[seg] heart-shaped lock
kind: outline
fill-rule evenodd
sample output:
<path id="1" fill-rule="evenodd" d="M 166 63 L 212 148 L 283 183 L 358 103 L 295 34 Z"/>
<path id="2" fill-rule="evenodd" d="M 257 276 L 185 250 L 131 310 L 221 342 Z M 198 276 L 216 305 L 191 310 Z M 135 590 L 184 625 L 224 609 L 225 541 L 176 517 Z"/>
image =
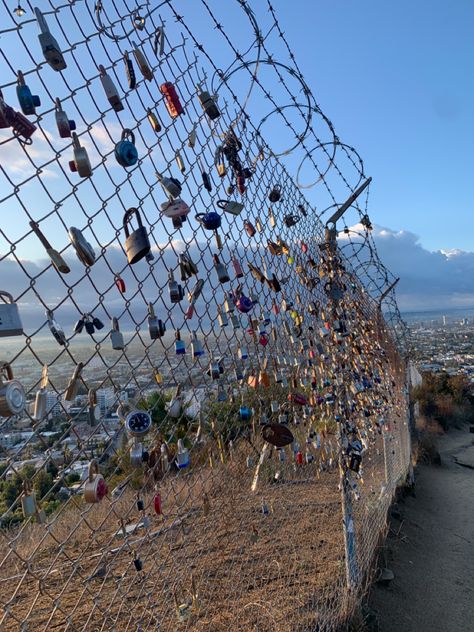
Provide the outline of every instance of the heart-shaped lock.
<path id="1" fill-rule="evenodd" d="M 161 212 L 164 216 L 172 219 L 174 229 L 175 228 L 181 228 L 183 223 L 190 211 L 189 206 L 180 198 L 175 198 L 177 199 L 170 200 L 160 204 L 160 208 Z"/>
<path id="2" fill-rule="evenodd" d="M 100 473 L 98 464 L 96 460 L 92 460 L 89 465 L 88 480 L 85 485 L 84 490 L 84 500 L 88 503 L 98 503 L 108 494 L 108 487 L 104 478 Z"/>
<path id="3" fill-rule="evenodd" d="M 127 128 L 122 131 L 121 139 L 115 146 L 114 154 L 117 161 L 122 167 L 129 167 L 135 165 L 138 160 L 138 153 L 135 144 L 135 137 L 133 131 Z"/>

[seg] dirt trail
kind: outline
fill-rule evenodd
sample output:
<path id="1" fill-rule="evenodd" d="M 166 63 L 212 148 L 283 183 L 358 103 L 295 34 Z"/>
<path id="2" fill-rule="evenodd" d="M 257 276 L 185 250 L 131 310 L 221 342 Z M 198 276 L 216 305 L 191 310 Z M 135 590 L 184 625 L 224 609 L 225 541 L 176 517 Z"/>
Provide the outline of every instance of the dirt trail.
<path id="1" fill-rule="evenodd" d="M 400 505 L 401 521 L 392 520 L 391 536 L 387 541 L 389 566 L 395 574 L 395 579 L 388 588 L 380 586 L 374 587 L 370 600 L 372 608 L 377 612 L 381 632 L 474 632 L 474 447 L 474 436 L 465 429 L 440 437 L 438 446 L 442 465 L 420 465 L 417 469 L 416 498 L 409 497 Z M 400 529 L 398 537 L 394 534 Z"/>

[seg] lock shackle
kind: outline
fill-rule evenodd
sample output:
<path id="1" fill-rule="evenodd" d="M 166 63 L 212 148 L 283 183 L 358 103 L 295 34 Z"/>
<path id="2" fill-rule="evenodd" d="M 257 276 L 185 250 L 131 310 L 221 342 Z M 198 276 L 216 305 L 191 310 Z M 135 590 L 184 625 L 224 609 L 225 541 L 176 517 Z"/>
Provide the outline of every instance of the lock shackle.
<path id="1" fill-rule="evenodd" d="M 216 204 L 220 209 L 225 210 L 225 209 L 227 205 L 231 200 L 225 200 L 221 199 L 217 201 Z"/>
<path id="2" fill-rule="evenodd" d="M 98 67 L 99 70 L 101 75 L 103 76 L 107 76 L 107 72 L 105 68 L 102 64 L 99 64 Z"/>
<path id="3" fill-rule="evenodd" d="M 88 478 L 89 482 L 93 482 L 96 475 L 100 474 L 99 467 L 97 462 L 94 458 L 90 463 L 89 465 L 88 472 Z"/>
<path id="4" fill-rule="evenodd" d="M 127 128 L 124 128 L 121 135 L 121 139 L 122 141 L 127 140 L 133 144 L 135 144 L 135 137 L 134 133 L 131 129 Z"/>
<path id="5" fill-rule="evenodd" d="M 4 372 L 8 380 L 12 380 L 14 379 L 13 370 L 9 362 L 4 362 L 0 364 L 0 374 Z M 1 374 L 0 377 L 0 383 L 2 382 L 1 378 Z"/>
<path id="6" fill-rule="evenodd" d="M 71 381 L 75 381 L 79 379 L 80 376 L 84 366 L 83 362 L 79 362 L 76 366 L 72 376 Z M 83 316 L 85 319 L 90 320 L 90 314 L 84 314 Z"/>
<path id="7" fill-rule="evenodd" d="M 148 304 L 148 313 L 150 318 L 154 318 L 156 317 L 153 305 L 150 301 Z"/>
<path id="8" fill-rule="evenodd" d="M 32 493 L 33 491 L 33 489 L 32 484 L 30 479 L 25 479 L 22 486 L 23 488 L 23 494 L 27 495 Z"/>
<path id="9" fill-rule="evenodd" d="M 0 290 L 0 297 L 4 296 L 7 297 L 9 303 L 12 304 L 14 303 L 13 295 L 6 291 Z M 7 301 L 3 301 L 6 303 L 7 303 Z"/>
<path id="10" fill-rule="evenodd" d="M 18 70 L 17 73 L 17 81 L 19 86 L 25 86 L 25 82 L 23 73 L 21 72 L 23 71 Z"/>
<path id="11" fill-rule="evenodd" d="M 72 140 L 72 144 L 75 150 L 76 149 L 81 149 L 82 147 L 78 136 L 76 132 L 72 132 L 71 134 Z"/>
<path id="12" fill-rule="evenodd" d="M 112 320 L 112 327 L 113 331 L 119 331 L 119 325 L 117 317 L 113 317 Z"/>
<path id="13" fill-rule="evenodd" d="M 136 215 L 139 227 L 143 226 L 141 218 L 139 211 L 136 207 L 130 207 L 125 213 L 123 219 L 123 227 L 125 232 L 125 236 L 129 238 L 129 234 L 128 223 L 130 222 L 133 215 Z"/>
<path id="14" fill-rule="evenodd" d="M 63 112 L 63 111 L 60 99 L 58 98 L 56 98 L 55 101 L 55 107 L 58 113 L 59 112 Z"/>
<path id="15" fill-rule="evenodd" d="M 146 20 L 146 16 L 144 16 L 140 15 L 139 11 L 137 8 L 131 17 L 132 23 L 135 28 L 139 30 L 143 30 L 145 26 Z"/>

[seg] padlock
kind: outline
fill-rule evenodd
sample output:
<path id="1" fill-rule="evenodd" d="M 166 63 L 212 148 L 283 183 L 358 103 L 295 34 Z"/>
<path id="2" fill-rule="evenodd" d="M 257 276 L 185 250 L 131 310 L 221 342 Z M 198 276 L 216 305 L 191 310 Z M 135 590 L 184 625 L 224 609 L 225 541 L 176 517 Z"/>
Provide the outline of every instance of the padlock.
<path id="1" fill-rule="evenodd" d="M 208 192 L 212 192 L 212 188 L 213 189 L 211 180 L 209 174 L 204 170 L 203 170 L 201 166 L 201 174 L 202 182 L 204 187 Z"/>
<path id="2" fill-rule="evenodd" d="M 42 104 L 38 95 L 32 95 L 30 88 L 25 83 L 23 73 L 19 70 L 17 73 L 17 88 L 16 86 L 17 97 L 23 114 L 28 115 L 36 115 L 36 107 L 38 107 Z"/>
<path id="3" fill-rule="evenodd" d="M 57 271 L 61 273 L 66 274 L 70 272 L 70 268 L 57 250 L 53 249 L 50 243 L 40 229 L 38 224 L 34 221 L 30 221 L 29 224 L 33 231 L 39 239 L 46 251 L 53 265 Z"/>
<path id="4" fill-rule="evenodd" d="M 217 254 L 213 255 L 214 266 L 216 270 L 219 282 L 222 283 L 226 283 L 230 281 L 230 278 L 227 270 L 225 266 L 219 259 Z"/>
<path id="5" fill-rule="evenodd" d="M 70 227 L 68 232 L 69 238 L 76 252 L 78 258 L 86 267 L 94 264 L 96 257 L 95 252 L 92 246 L 84 237 L 81 231 L 74 227 Z"/>
<path id="6" fill-rule="evenodd" d="M 227 173 L 227 169 L 224 162 L 221 162 L 217 164 L 217 170 L 219 177 L 224 178 Z"/>
<path id="7" fill-rule="evenodd" d="M 135 551 L 134 556 L 133 563 L 136 571 L 139 572 L 143 570 L 143 564 L 140 558 L 138 557 L 136 552 Z"/>
<path id="8" fill-rule="evenodd" d="M 270 192 L 268 196 L 268 199 L 273 203 L 278 202 L 281 198 L 281 189 L 279 185 L 274 185 Z"/>
<path id="9" fill-rule="evenodd" d="M 178 418 L 181 416 L 182 410 L 181 387 L 182 386 L 178 384 L 175 391 L 174 395 L 171 400 L 167 406 L 167 412 L 168 416 L 174 418 Z"/>
<path id="10" fill-rule="evenodd" d="M 164 190 L 170 198 L 177 198 L 180 196 L 182 189 L 181 183 L 177 179 L 172 177 L 170 179 L 159 172 L 154 172 L 157 178 L 162 186 Z"/>
<path id="11" fill-rule="evenodd" d="M 197 84 L 197 96 L 204 111 L 209 118 L 209 119 L 214 120 L 218 118 L 221 114 L 215 100 L 208 91 L 202 90 L 200 84 Z"/>
<path id="12" fill-rule="evenodd" d="M 138 47 L 136 43 L 132 41 L 133 48 L 132 51 L 136 62 L 144 78 L 148 81 L 152 81 L 153 77 L 153 73 L 144 54 Z"/>
<path id="13" fill-rule="evenodd" d="M 45 19 L 41 11 L 37 8 L 34 9 L 36 18 L 41 31 L 39 35 L 39 40 L 45 60 L 46 60 L 53 70 L 58 71 L 64 70 L 67 66 L 58 43 L 50 32 Z"/>
<path id="14" fill-rule="evenodd" d="M 147 110 L 147 117 L 150 124 L 152 128 L 155 133 L 159 133 L 161 131 L 162 127 L 156 114 L 149 108 Z"/>
<path id="15" fill-rule="evenodd" d="M 130 447 L 129 455 L 130 461 L 130 465 L 133 467 L 142 467 L 143 463 L 147 461 L 148 457 L 148 453 L 143 448 L 143 444 L 138 441 L 136 439 Z"/>
<path id="16" fill-rule="evenodd" d="M 128 51 L 125 51 L 123 58 L 124 59 L 125 69 L 128 85 L 129 89 L 131 90 L 135 89 L 136 85 L 136 76 L 132 61 L 129 56 Z"/>
<path id="17" fill-rule="evenodd" d="M 110 104 L 116 113 L 124 110 L 124 106 L 121 100 L 117 89 L 111 78 L 107 73 L 103 65 L 98 66 L 100 73 L 100 79 L 107 98 Z"/>
<path id="18" fill-rule="evenodd" d="M 294 226 L 301 220 L 298 216 L 290 214 L 288 214 L 283 217 L 283 221 L 285 225 L 285 226 L 289 228 Z"/>
<path id="19" fill-rule="evenodd" d="M 56 104 L 55 115 L 56 123 L 59 134 L 61 138 L 66 138 L 71 137 L 71 132 L 76 130 L 76 124 L 74 120 L 69 120 L 67 114 L 62 108 L 60 99 L 56 98 L 55 102 Z"/>
<path id="20" fill-rule="evenodd" d="M 64 399 L 66 401 L 73 401 L 77 394 L 79 387 L 80 379 L 82 371 L 84 366 L 82 362 L 79 362 L 76 366 L 72 376 L 69 382 L 65 392 Z"/>
<path id="21" fill-rule="evenodd" d="M 230 200 L 218 200 L 216 203 L 217 206 L 225 212 L 229 213 L 236 216 L 240 214 L 244 207 L 244 205 L 236 201 Z"/>
<path id="22" fill-rule="evenodd" d="M 233 297 L 234 303 L 239 312 L 246 313 L 251 311 L 254 306 L 254 302 L 249 298 L 243 295 L 240 291 L 238 295 L 234 293 Z"/>
<path id="23" fill-rule="evenodd" d="M 222 222 L 221 217 L 216 211 L 211 211 L 206 213 L 200 213 L 195 215 L 196 220 L 207 230 L 215 231 L 220 227 Z"/>
<path id="24" fill-rule="evenodd" d="M 151 247 L 146 229 L 142 223 L 140 214 L 137 208 L 133 207 L 128 209 L 124 215 L 123 222 L 123 226 L 126 238 L 124 247 L 127 256 L 128 262 L 131 265 L 136 263 L 150 253 Z M 130 234 L 129 231 L 128 224 L 134 215 L 137 217 L 138 224 L 138 228 Z"/>
<path id="25" fill-rule="evenodd" d="M 129 167 L 135 165 L 138 161 L 138 152 L 135 146 L 135 136 L 132 130 L 125 128 L 122 132 L 120 141 L 115 145 L 114 154 L 117 161 L 122 167 Z"/>
<path id="26" fill-rule="evenodd" d="M 48 370 L 48 366 L 44 364 L 42 371 L 42 378 L 40 384 L 40 388 L 37 392 L 35 397 L 35 401 L 33 413 L 32 418 L 36 421 L 42 421 L 46 415 L 47 411 L 47 402 Z"/>
<path id="27" fill-rule="evenodd" d="M 8 362 L 0 363 L 0 416 L 9 417 L 13 415 L 18 415 L 24 411 L 26 403 L 26 394 L 23 386 L 19 381 L 14 378 L 12 367 Z"/>
<path id="28" fill-rule="evenodd" d="M 179 169 L 182 174 L 184 174 L 186 170 L 185 166 L 184 161 L 179 151 L 176 151 L 175 156 L 176 162 Z"/>
<path id="29" fill-rule="evenodd" d="M 222 310 L 221 306 L 219 305 L 217 306 L 218 318 L 218 322 L 221 327 L 224 327 L 228 325 L 228 318 L 226 312 Z"/>
<path id="30" fill-rule="evenodd" d="M 191 336 L 191 353 L 193 358 L 199 357 L 205 354 L 205 352 L 203 348 L 201 343 L 197 337 L 197 333 L 196 331 L 192 331 Z"/>
<path id="31" fill-rule="evenodd" d="M 188 147 L 193 148 L 194 148 L 196 143 L 197 137 L 196 131 L 197 125 L 198 124 L 194 123 L 192 128 L 188 135 Z"/>
<path id="32" fill-rule="evenodd" d="M 177 446 L 178 450 L 176 456 L 176 464 L 179 469 L 183 469 L 189 466 L 190 462 L 190 457 L 188 449 L 184 447 L 183 439 L 178 439 Z"/>
<path id="33" fill-rule="evenodd" d="M 171 269 L 169 272 L 169 279 L 168 284 L 169 296 L 172 303 L 177 303 L 181 301 L 184 297 L 184 290 L 182 286 L 178 284 L 174 277 L 174 273 Z"/>
<path id="34" fill-rule="evenodd" d="M 220 378 L 221 372 L 221 365 L 217 362 L 212 359 L 211 359 L 209 367 L 207 374 L 214 380 L 216 380 Z"/>
<path id="35" fill-rule="evenodd" d="M 270 226 L 271 228 L 275 228 L 276 224 L 276 220 L 272 210 L 270 206 L 269 211 L 269 220 Z"/>
<path id="36" fill-rule="evenodd" d="M 241 324 L 239 319 L 237 315 L 235 313 L 231 313 L 230 318 L 231 324 L 233 329 L 236 330 L 241 328 Z"/>
<path id="37" fill-rule="evenodd" d="M 190 207 L 180 198 L 176 198 L 165 202 L 160 204 L 160 211 L 164 216 L 172 219 L 173 227 L 176 229 L 181 228 L 186 218 L 190 211 Z"/>
<path id="38" fill-rule="evenodd" d="M 118 319 L 114 316 L 112 319 L 112 329 L 110 333 L 112 348 L 115 350 L 123 350 L 125 345 L 124 344 L 124 340 L 122 332 L 120 332 Z"/>
<path id="39" fill-rule="evenodd" d="M 165 334 L 166 330 L 165 324 L 161 320 L 156 317 L 153 305 L 150 301 L 148 304 L 148 323 L 149 335 L 152 340 L 160 338 Z"/>
<path id="40" fill-rule="evenodd" d="M 88 396 L 88 422 L 91 427 L 95 427 L 100 419 L 100 407 L 97 402 L 97 394 L 96 389 L 89 389 Z"/>
<path id="41" fill-rule="evenodd" d="M 248 236 L 252 238 L 256 234 L 256 230 L 252 223 L 247 219 L 245 219 L 243 224 L 246 232 Z"/>
<path id="42" fill-rule="evenodd" d="M 176 118 L 185 112 L 182 106 L 178 95 L 174 85 L 170 82 L 166 82 L 160 85 L 160 92 L 164 95 L 166 107 L 169 113 L 172 118 Z"/>
<path id="43" fill-rule="evenodd" d="M 236 257 L 235 255 L 231 257 L 231 261 L 234 271 L 235 277 L 238 279 L 243 277 L 244 275 L 239 261 Z"/>
<path id="44" fill-rule="evenodd" d="M 160 24 L 162 25 L 156 28 L 155 36 L 152 44 L 155 55 L 162 56 L 164 52 L 165 38 L 165 33 L 164 24 Z"/>
<path id="45" fill-rule="evenodd" d="M 98 503 L 104 499 L 108 492 L 108 488 L 105 479 L 100 473 L 98 464 L 96 460 L 92 460 L 89 465 L 88 479 L 84 487 L 84 501 L 88 503 Z"/>
<path id="46" fill-rule="evenodd" d="M 194 287 L 192 291 L 188 295 L 189 305 L 187 310 L 185 314 L 185 319 L 191 319 L 194 313 L 194 307 L 197 300 L 201 294 L 204 286 L 204 280 L 197 279 Z"/>
<path id="47" fill-rule="evenodd" d="M 13 131 L 14 135 L 18 137 L 21 143 L 26 145 L 32 143 L 31 137 L 36 130 L 36 126 L 27 119 L 22 113 L 15 110 L 4 101 L 2 92 L 0 89 L 0 128 L 4 128 L 11 127 Z"/>
<path id="48" fill-rule="evenodd" d="M 248 359 L 248 352 L 246 347 L 245 346 L 243 347 L 239 347 L 238 351 L 238 355 L 239 359 L 244 360 Z"/>
<path id="49" fill-rule="evenodd" d="M 127 414 L 124 425 L 128 436 L 135 438 L 141 438 L 148 434 L 152 426 L 152 417 L 147 411 L 135 409 Z"/>
<path id="50" fill-rule="evenodd" d="M 194 263 L 187 252 L 179 254 L 179 264 L 181 276 L 181 280 L 185 281 L 189 279 L 194 275 L 197 275 L 198 269 L 195 263 Z"/>
<path id="51" fill-rule="evenodd" d="M 176 329 L 175 336 L 175 351 L 176 355 L 184 355 L 186 350 L 184 341 L 181 338 L 180 331 Z"/>
<path id="52" fill-rule="evenodd" d="M 7 337 L 21 335 L 23 334 L 23 328 L 19 313 L 17 304 L 15 303 L 11 294 L 5 291 L 0 291 L 0 298 L 2 302 L 0 304 L 0 337 Z"/>
<path id="53" fill-rule="evenodd" d="M 77 172 L 79 176 L 84 178 L 92 176 L 92 167 L 86 149 L 82 146 L 76 133 L 72 131 L 73 160 L 69 162 L 69 167 L 71 172 Z"/>
<path id="54" fill-rule="evenodd" d="M 161 515 L 162 513 L 162 502 L 160 493 L 157 491 L 154 496 L 153 501 L 153 507 L 156 515 Z M 167 471 L 163 467 L 163 472 Z M 164 448 L 165 447 L 163 443 L 162 448 Z"/>
<path id="55" fill-rule="evenodd" d="M 63 346 L 66 344 L 66 337 L 63 329 L 59 323 L 54 319 L 54 315 L 51 310 L 47 310 L 46 313 L 48 325 L 52 334 L 58 343 Z"/>

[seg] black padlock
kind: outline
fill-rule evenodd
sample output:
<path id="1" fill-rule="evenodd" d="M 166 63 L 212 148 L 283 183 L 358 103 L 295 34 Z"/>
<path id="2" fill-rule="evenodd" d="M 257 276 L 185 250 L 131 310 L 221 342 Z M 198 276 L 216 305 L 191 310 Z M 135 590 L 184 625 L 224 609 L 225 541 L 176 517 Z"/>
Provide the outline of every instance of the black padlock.
<path id="1" fill-rule="evenodd" d="M 133 561 L 136 571 L 138 572 L 142 571 L 143 567 L 142 561 L 137 557 L 135 557 Z"/>
<path id="2" fill-rule="evenodd" d="M 292 227 L 296 225 L 300 220 L 298 216 L 290 214 L 286 215 L 285 215 L 283 219 L 284 223 L 287 227 Z"/>
<path id="3" fill-rule="evenodd" d="M 144 502 L 142 499 L 138 498 L 137 501 L 137 510 L 140 511 L 144 511 L 145 507 Z"/>
<path id="4" fill-rule="evenodd" d="M 96 317 L 93 317 L 92 322 L 95 329 L 100 330 L 104 328 L 104 325 L 100 319 Z"/>
<path id="5" fill-rule="evenodd" d="M 87 314 L 85 317 L 85 327 L 86 331 L 89 335 L 93 335 L 95 332 L 95 328 L 92 320 L 91 320 L 89 315 Z"/>
<path id="6" fill-rule="evenodd" d="M 124 245 L 129 265 L 131 265 L 136 263 L 149 254 L 151 247 L 146 228 L 143 226 L 139 212 L 137 208 L 133 207 L 126 211 L 123 220 L 123 226 L 126 239 Z M 130 234 L 129 231 L 128 225 L 133 215 L 136 215 L 138 223 L 138 228 Z"/>
<path id="7" fill-rule="evenodd" d="M 84 315 L 82 318 L 77 321 L 73 329 L 74 333 L 80 333 L 82 332 L 84 328 L 85 322 Z"/>

